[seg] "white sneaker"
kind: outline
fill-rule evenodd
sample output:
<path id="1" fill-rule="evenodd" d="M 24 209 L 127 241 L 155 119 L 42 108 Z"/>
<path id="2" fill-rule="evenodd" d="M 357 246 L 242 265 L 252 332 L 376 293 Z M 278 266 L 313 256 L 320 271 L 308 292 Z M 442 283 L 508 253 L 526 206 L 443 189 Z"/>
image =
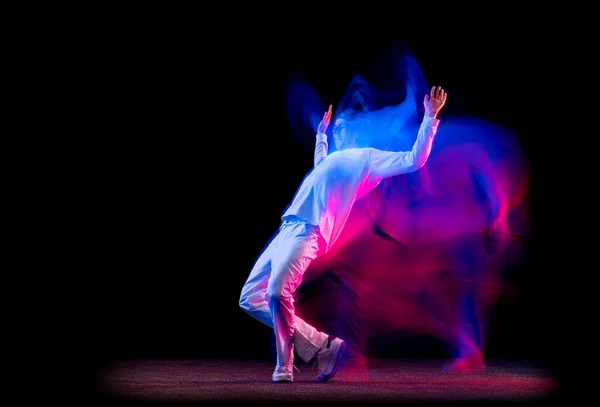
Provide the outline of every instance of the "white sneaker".
<path id="1" fill-rule="evenodd" d="M 288 383 L 293 382 L 293 365 L 290 364 L 289 366 L 281 366 L 277 365 L 272 376 L 273 382 L 284 383 Z"/>
<path id="2" fill-rule="evenodd" d="M 339 369 L 347 347 L 346 343 L 342 339 L 336 338 L 332 340 L 330 338 L 326 346 L 318 351 L 317 356 L 317 365 L 320 372 L 316 379 L 316 382 L 324 382 L 332 378 L 336 374 Z"/>

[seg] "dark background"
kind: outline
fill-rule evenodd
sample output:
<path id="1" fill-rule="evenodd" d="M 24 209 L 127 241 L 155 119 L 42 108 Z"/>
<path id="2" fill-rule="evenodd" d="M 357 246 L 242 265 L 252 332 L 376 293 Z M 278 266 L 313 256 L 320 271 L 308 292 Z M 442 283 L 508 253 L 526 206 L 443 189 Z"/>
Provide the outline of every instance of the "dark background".
<path id="1" fill-rule="evenodd" d="M 191 358 L 270 358 L 271 331 L 238 309 L 239 292 L 255 260 L 278 226 L 281 214 L 312 164 L 312 155 L 293 141 L 286 115 L 285 83 L 293 72 L 301 71 L 326 103 L 337 104 L 354 74 L 369 75 L 389 45 L 402 39 L 419 60 L 430 85 L 439 84 L 448 89 L 449 101 L 442 115 L 463 114 L 482 117 L 517 130 L 533 169 L 533 232 L 530 240 L 527 267 L 519 277 L 520 295 L 502 299 L 495 315 L 486 356 L 555 361 L 556 333 L 551 321 L 555 317 L 549 275 L 538 265 L 536 233 L 536 164 L 533 139 L 536 135 L 536 114 L 531 101 L 537 60 L 528 36 L 468 31 L 460 35 L 427 22 L 411 33 L 365 30 L 359 35 L 326 29 L 309 19 L 287 24 L 219 24 L 211 31 L 192 19 L 162 18 L 153 13 L 151 19 L 138 15 L 104 27 L 90 44 L 97 53 L 90 63 L 96 73 L 94 88 L 99 96 L 99 115 L 89 126 L 95 159 L 93 175 L 85 181 L 91 192 L 81 224 L 87 235 L 82 243 L 82 272 L 89 278 L 83 294 L 93 307 L 84 319 L 89 359 L 95 363 L 124 358 L 180 357 Z"/>

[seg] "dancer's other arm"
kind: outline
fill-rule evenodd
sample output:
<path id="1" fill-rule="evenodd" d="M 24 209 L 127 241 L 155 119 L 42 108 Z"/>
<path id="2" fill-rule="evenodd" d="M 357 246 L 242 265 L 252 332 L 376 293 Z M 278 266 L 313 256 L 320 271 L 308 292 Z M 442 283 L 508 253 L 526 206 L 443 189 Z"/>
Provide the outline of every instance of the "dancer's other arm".
<path id="1" fill-rule="evenodd" d="M 329 125 L 331 119 L 332 111 L 332 105 L 330 105 L 328 110 L 324 114 L 322 121 L 319 123 L 317 131 L 315 147 L 314 158 L 314 164 L 315 168 L 327 155 L 328 153 L 328 144 L 327 135 L 325 134 L 326 130 Z"/>
<path id="2" fill-rule="evenodd" d="M 425 115 L 419 129 L 415 143 L 410 151 L 398 152 L 392 152 L 373 149 L 370 155 L 371 169 L 376 177 L 381 178 L 385 178 L 415 171 L 422 167 L 426 162 L 430 154 L 434 138 L 440 121 L 437 117 L 440 111 L 446 103 L 447 93 L 439 86 L 433 86 L 429 94 L 424 96 Z"/>

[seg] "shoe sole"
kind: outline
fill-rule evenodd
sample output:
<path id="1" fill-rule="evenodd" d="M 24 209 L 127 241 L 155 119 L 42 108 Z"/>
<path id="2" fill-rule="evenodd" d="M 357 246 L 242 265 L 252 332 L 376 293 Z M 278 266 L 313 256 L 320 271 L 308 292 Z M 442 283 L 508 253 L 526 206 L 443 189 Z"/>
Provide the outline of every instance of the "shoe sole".
<path id="1" fill-rule="evenodd" d="M 341 362 L 345 355 L 347 347 L 346 341 L 342 341 L 337 353 L 333 359 L 335 360 L 334 365 L 332 371 L 328 374 L 322 377 L 318 377 L 315 381 L 321 383 L 330 380 L 337 372 L 341 366 Z"/>
<path id="2" fill-rule="evenodd" d="M 291 376 L 286 375 L 282 375 L 278 377 L 272 377 L 272 381 L 275 383 L 289 383 L 293 382 L 293 377 Z"/>

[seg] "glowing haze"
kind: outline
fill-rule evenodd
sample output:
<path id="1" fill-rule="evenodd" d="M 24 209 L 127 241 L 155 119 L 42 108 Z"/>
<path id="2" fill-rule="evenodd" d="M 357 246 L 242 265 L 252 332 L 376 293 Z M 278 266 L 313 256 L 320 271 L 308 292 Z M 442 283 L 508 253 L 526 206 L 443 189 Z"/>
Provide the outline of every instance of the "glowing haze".
<path id="1" fill-rule="evenodd" d="M 389 338 L 432 337 L 447 345 L 448 356 L 465 357 L 485 350 L 491 312 L 500 295 L 512 295 L 514 290 L 505 271 L 519 269 L 523 261 L 529 234 L 529 165 L 518 144 L 518 135 L 515 131 L 477 117 L 451 117 L 441 111 L 441 122 L 428 163 L 418 171 L 384 180 L 374 191 L 358 201 L 344 230 L 328 254 L 312 263 L 296 298 L 296 312 L 319 328 L 345 339 L 357 355 L 374 355 L 384 352 L 402 352 L 401 342 Z M 334 104 L 334 116 L 348 109 L 356 109 L 370 146 L 380 149 L 398 151 L 411 149 L 423 116 L 423 97 L 430 87 L 415 57 L 403 47 L 393 47 L 382 63 L 382 70 L 371 82 L 361 75 L 355 76 L 337 105 L 335 101 L 324 103 L 308 83 L 291 78 L 288 89 L 288 117 L 293 135 L 303 146 L 314 146 L 316 129 L 328 104 Z M 335 148 L 329 133 L 330 153 Z M 448 105 L 454 103 L 449 89 Z"/>

